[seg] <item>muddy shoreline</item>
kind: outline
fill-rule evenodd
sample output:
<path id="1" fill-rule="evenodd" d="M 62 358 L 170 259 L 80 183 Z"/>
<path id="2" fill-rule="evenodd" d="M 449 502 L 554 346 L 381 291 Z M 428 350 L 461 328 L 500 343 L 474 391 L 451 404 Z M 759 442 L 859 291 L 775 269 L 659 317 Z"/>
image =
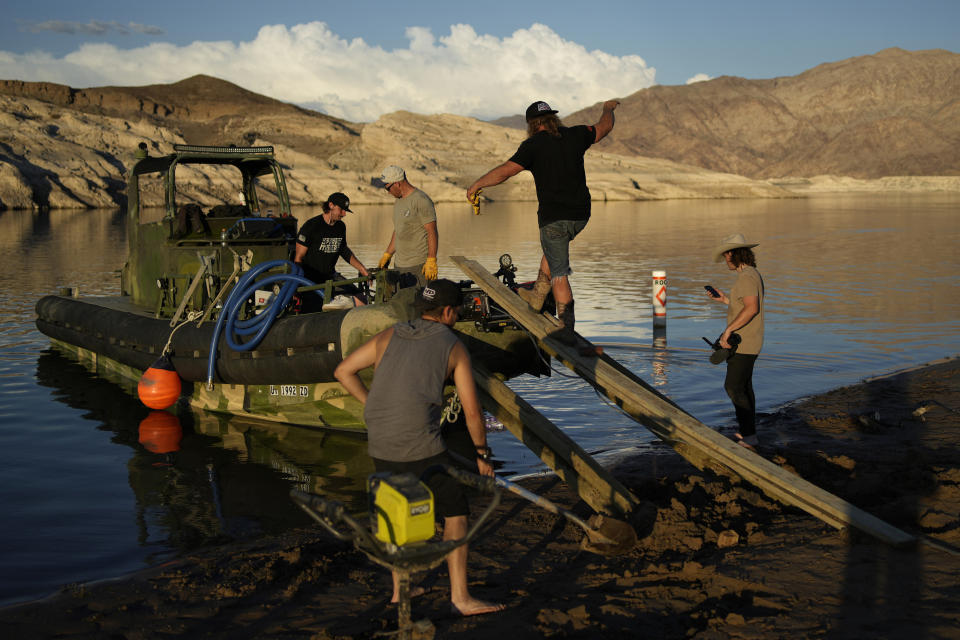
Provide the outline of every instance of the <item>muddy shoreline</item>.
<path id="1" fill-rule="evenodd" d="M 561 519 L 508 495 L 471 552 L 471 588 L 478 597 L 508 603 L 505 613 L 459 619 L 449 611 L 445 568 L 421 575 L 419 583 L 432 589 L 413 603 L 414 619 L 430 618 L 440 638 L 477 638 L 480 634 L 518 638 L 565 637 L 752 638 L 960 638 L 960 384 L 960 360 L 951 359 L 807 398 L 760 420 L 761 455 L 897 527 L 935 542 L 896 549 L 856 531 L 837 530 L 794 508 L 784 507 L 750 486 L 697 470 L 663 444 L 616 461 L 613 474 L 642 500 L 635 519 L 640 542 L 630 554 L 603 558 L 580 550 L 581 531 Z M 352 548 L 313 527 L 278 536 L 201 552 L 117 580 L 68 587 L 50 599 L 0 609 L 0 624 L 10 638 L 365 638 L 396 628 L 396 609 L 388 604 L 389 574 Z M 553 477 L 525 481 L 527 487 L 585 516 L 590 512 Z"/>

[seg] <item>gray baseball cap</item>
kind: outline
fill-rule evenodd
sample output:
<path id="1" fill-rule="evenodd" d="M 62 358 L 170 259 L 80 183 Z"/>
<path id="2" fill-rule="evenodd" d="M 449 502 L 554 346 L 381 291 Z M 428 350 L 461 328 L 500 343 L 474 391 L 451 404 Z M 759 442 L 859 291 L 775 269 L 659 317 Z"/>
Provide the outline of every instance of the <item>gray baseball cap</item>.
<path id="1" fill-rule="evenodd" d="M 383 188 L 390 184 L 402 181 L 406 179 L 405 173 L 404 169 L 396 165 L 390 165 L 385 168 L 379 177 L 371 179 L 371 184 L 376 187 Z"/>

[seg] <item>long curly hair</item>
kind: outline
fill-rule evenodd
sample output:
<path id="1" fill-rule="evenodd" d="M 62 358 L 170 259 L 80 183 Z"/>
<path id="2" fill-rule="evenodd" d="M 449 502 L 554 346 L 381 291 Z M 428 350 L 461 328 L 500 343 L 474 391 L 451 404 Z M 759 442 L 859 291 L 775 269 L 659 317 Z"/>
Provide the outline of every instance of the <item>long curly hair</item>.
<path id="1" fill-rule="evenodd" d="M 528 137 L 531 137 L 539 131 L 542 127 L 551 135 L 555 137 L 559 137 L 559 128 L 563 126 L 559 118 L 554 114 L 548 114 L 533 118 L 527 122 L 527 129 Z"/>
<path id="2" fill-rule="evenodd" d="M 731 250 L 731 261 L 734 266 L 737 267 L 744 264 L 756 268 L 756 259 L 752 249 L 740 247 Z"/>

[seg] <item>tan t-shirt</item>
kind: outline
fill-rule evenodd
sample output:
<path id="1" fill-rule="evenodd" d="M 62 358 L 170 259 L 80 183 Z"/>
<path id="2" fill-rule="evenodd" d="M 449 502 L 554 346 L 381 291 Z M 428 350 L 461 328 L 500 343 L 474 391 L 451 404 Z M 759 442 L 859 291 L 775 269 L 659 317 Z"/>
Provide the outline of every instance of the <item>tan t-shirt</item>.
<path id="1" fill-rule="evenodd" d="M 759 272 L 753 267 L 744 265 L 728 297 L 730 301 L 727 316 L 727 324 L 729 325 L 744 307 L 743 297 L 758 296 L 759 304 L 759 312 L 745 326 L 734 331 L 742 337 L 741 343 L 737 349 L 737 353 L 750 354 L 759 354 L 763 345 L 764 323 L 763 283 Z"/>
<path id="2" fill-rule="evenodd" d="M 394 264 L 399 268 L 416 266 L 425 262 L 428 256 L 427 231 L 423 226 L 431 222 L 436 222 L 436 213 L 433 201 L 422 190 L 416 189 L 404 198 L 397 199 L 394 205 L 393 217 L 395 234 L 395 251 Z"/>

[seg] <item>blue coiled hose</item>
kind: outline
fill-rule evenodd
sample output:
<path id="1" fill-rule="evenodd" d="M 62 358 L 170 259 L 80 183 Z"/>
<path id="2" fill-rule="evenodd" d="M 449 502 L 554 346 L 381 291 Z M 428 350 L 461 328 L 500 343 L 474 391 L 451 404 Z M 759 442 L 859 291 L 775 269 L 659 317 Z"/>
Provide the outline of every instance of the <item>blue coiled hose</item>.
<path id="1" fill-rule="evenodd" d="M 227 298 L 218 319 L 211 340 L 207 372 L 207 388 L 212 389 L 218 342 L 222 332 L 226 329 L 226 342 L 235 351 L 246 351 L 254 349 L 262 340 L 278 315 L 290 302 L 299 285 L 310 286 L 316 284 L 304 277 L 301 265 L 285 260 L 279 259 L 261 263 L 255 266 L 242 276 Z M 280 291 L 260 313 L 246 320 L 237 320 L 237 316 L 248 298 L 258 289 L 266 287 L 276 282 L 282 282 Z M 281 266 L 288 267 L 291 272 L 268 276 L 260 280 L 256 280 L 257 276 L 266 271 Z M 253 338 L 243 344 L 233 338 L 252 334 Z M 315 293 L 323 297 L 322 291 L 316 289 Z"/>

